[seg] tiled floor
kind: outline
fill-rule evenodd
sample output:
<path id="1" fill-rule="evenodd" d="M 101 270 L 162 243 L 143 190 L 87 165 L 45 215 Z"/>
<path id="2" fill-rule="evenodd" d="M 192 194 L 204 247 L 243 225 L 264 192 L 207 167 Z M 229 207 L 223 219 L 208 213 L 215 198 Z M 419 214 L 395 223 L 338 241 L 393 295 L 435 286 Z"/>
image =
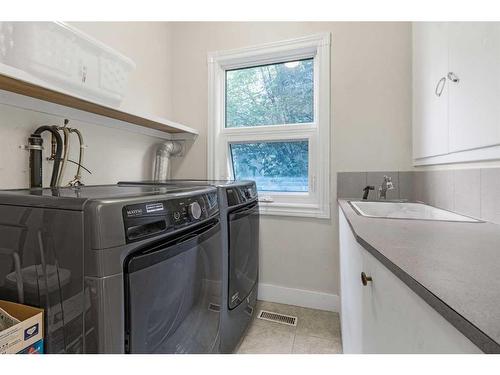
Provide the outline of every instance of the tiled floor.
<path id="1" fill-rule="evenodd" d="M 337 313 L 330 312 L 274 303 L 259 301 L 257 305 L 255 317 L 262 310 L 270 311 L 298 317 L 297 325 L 296 327 L 254 318 L 249 327 L 245 336 L 235 352 L 239 354 L 337 354 L 342 353 L 339 316 Z"/>

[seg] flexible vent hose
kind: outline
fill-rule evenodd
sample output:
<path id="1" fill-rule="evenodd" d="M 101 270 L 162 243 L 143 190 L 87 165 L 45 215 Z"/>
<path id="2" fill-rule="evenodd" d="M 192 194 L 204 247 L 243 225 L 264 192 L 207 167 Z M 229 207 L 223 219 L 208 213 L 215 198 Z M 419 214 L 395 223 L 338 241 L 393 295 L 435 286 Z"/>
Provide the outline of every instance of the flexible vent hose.
<path id="1" fill-rule="evenodd" d="M 155 153 L 154 168 L 153 177 L 154 181 L 162 181 L 170 179 L 170 158 L 181 153 L 182 149 L 181 143 L 173 141 L 168 141 L 158 146 Z"/>

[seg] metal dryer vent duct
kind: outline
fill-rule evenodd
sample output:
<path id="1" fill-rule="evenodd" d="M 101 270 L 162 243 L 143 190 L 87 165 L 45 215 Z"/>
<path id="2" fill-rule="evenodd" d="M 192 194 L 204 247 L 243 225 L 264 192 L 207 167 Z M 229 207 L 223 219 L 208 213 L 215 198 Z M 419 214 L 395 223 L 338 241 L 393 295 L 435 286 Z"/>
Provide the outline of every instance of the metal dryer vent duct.
<path id="1" fill-rule="evenodd" d="M 155 154 L 153 173 L 153 177 L 154 181 L 161 181 L 165 180 L 170 179 L 170 172 L 171 168 L 170 163 L 170 158 L 173 156 L 179 156 L 182 151 L 182 145 L 180 142 L 172 141 L 168 141 L 164 143 L 157 146 Z"/>

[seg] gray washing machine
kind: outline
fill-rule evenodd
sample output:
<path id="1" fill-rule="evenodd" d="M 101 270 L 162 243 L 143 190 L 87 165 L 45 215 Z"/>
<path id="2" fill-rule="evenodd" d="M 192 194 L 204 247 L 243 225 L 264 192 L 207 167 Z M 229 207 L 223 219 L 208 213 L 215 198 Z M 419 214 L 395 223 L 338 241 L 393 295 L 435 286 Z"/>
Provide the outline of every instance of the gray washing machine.
<path id="1" fill-rule="evenodd" d="M 221 262 L 222 248 L 217 189 L 205 186 L 175 187 L 106 185 L 71 188 L 0 191 L 0 299 L 23 303 L 45 309 L 45 346 L 48 353 L 218 353 L 220 344 Z"/>
<path id="2" fill-rule="evenodd" d="M 223 253 L 222 262 L 222 297 L 223 303 L 221 309 L 221 336 L 220 349 L 222 353 L 230 353 L 234 351 L 244 334 L 254 314 L 257 300 L 259 264 L 259 211 L 257 189 L 254 181 L 199 180 L 168 180 L 160 182 L 151 181 L 133 182 L 120 182 L 119 185 L 128 186 L 194 186 L 203 184 L 217 188 L 220 208 Z"/>

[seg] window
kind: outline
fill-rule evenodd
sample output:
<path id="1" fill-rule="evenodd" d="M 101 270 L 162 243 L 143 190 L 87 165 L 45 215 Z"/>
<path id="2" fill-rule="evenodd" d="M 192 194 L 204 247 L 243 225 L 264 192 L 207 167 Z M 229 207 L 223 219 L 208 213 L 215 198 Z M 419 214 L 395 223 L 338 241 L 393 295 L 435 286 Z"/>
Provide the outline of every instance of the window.
<path id="1" fill-rule="evenodd" d="M 261 203 L 261 213 L 269 214 L 321 217 L 327 219 L 330 215 L 329 188 L 330 66 L 330 34 L 322 34 L 236 50 L 209 53 L 209 125 L 208 164 L 209 178 L 251 179 L 256 181 Z"/>
<path id="2" fill-rule="evenodd" d="M 226 103 L 225 107 L 226 111 L 225 122 L 226 128 L 267 125 L 311 123 L 314 119 L 313 104 L 313 58 L 305 60 L 263 65 L 255 67 L 235 69 L 226 71 L 226 88 L 225 97 Z"/>
<path id="3" fill-rule="evenodd" d="M 300 140 L 302 141 L 280 142 L 236 143 L 230 144 L 232 166 L 235 179 L 242 180 L 255 180 L 258 188 L 258 192 L 308 192 L 308 141 Z"/>

